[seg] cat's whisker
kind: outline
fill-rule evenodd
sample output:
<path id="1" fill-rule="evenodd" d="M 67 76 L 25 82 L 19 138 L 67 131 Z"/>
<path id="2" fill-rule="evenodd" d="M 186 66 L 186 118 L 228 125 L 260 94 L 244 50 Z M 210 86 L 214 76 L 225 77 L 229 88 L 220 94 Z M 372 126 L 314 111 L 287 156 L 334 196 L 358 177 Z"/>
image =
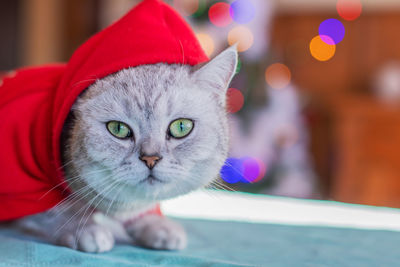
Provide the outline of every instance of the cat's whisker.
<path id="1" fill-rule="evenodd" d="M 95 174 L 101 174 L 108 171 L 111 172 L 115 171 L 107 168 L 105 168 L 103 169 L 97 170 L 89 172 L 84 174 L 85 176 L 89 176 Z M 73 177 L 67 179 L 69 187 L 70 187 L 77 181 L 81 181 L 82 179 L 82 174 L 80 174 Z M 73 181 L 71 183 L 71 180 L 75 180 Z M 63 192 L 66 190 L 65 188 Z"/>
<path id="2" fill-rule="evenodd" d="M 107 191 L 111 192 L 112 191 L 114 187 L 118 186 L 121 183 L 117 180 L 116 180 L 110 184 L 93 198 L 88 204 L 88 208 L 85 210 L 84 214 L 85 216 L 86 212 L 88 209 L 94 202 L 98 197 L 101 197 L 100 201 L 97 202 L 93 209 L 94 211 L 98 206 L 105 198 L 108 193 Z"/>
<path id="3" fill-rule="evenodd" d="M 81 179 L 81 175 L 77 175 L 73 177 L 70 177 L 59 183 L 50 189 L 39 198 L 40 201 L 42 199 L 52 191 L 61 186 L 65 184 L 68 184 L 68 186 L 66 186 L 62 192 L 63 194 L 67 188 L 72 184 L 77 181 L 80 181 Z M 109 170 L 107 169 L 102 169 L 104 170 L 99 170 L 87 173 L 90 175 L 99 173 Z"/>
<path id="4" fill-rule="evenodd" d="M 73 193 L 74 195 L 70 197 L 69 198 L 64 207 L 59 208 L 58 214 L 61 214 L 67 210 L 74 207 L 78 203 L 86 198 L 91 194 L 96 194 L 96 193 L 95 189 L 91 186 L 99 187 L 100 188 L 109 184 L 109 181 L 106 179 L 102 179 L 102 180 L 95 182 L 90 185 L 86 185 L 81 188 Z"/>
<path id="5" fill-rule="evenodd" d="M 215 189 L 219 190 L 228 191 L 227 189 L 220 185 L 216 184 L 210 184 L 211 187 L 210 188 L 215 190 Z"/>
<path id="6" fill-rule="evenodd" d="M 69 202 L 71 201 L 88 190 L 91 187 L 87 186 L 85 186 L 75 191 L 70 194 L 65 198 L 55 205 L 52 209 L 57 210 L 57 213 L 61 213 L 63 212 L 62 208 L 63 209 L 64 204 Z M 71 202 L 70 204 L 72 204 Z"/>
<path id="7" fill-rule="evenodd" d="M 190 178 L 184 181 L 190 182 L 197 187 L 198 185 L 198 181 L 200 178 L 199 176 L 195 176 L 195 177 L 190 176 Z M 205 190 L 206 194 L 210 195 L 210 196 L 219 200 L 221 200 L 221 197 L 212 193 L 215 193 L 209 190 Z M 212 185 L 216 188 L 221 190 L 227 190 L 227 189 L 218 184 L 213 184 L 214 180 L 207 185 L 206 186 Z"/>
<path id="8" fill-rule="evenodd" d="M 80 201 L 85 198 L 90 194 L 96 191 L 91 186 L 97 186 L 100 187 L 109 183 L 106 176 L 105 178 L 101 180 L 91 184 L 92 185 L 90 186 L 86 185 L 78 190 L 74 192 L 69 196 L 68 195 L 68 199 L 62 201 L 56 206 L 60 206 L 62 202 L 66 202 L 66 200 L 70 201 L 72 203 L 67 203 L 66 207 L 61 207 L 58 212 L 58 214 L 60 214 L 67 210 L 71 208 Z"/>
<path id="9" fill-rule="evenodd" d="M 66 180 L 70 180 L 75 178 L 77 177 L 81 177 L 82 175 L 89 176 L 95 174 L 100 174 L 104 172 L 109 171 L 111 173 L 117 170 L 115 169 L 105 168 L 101 168 L 99 169 L 98 169 L 83 173 L 76 171 L 76 175 L 74 176 L 68 176 Z"/>
<path id="10" fill-rule="evenodd" d="M 87 186 L 80 194 L 76 195 L 73 197 L 68 201 L 64 203 L 65 205 L 57 209 L 57 214 L 55 215 L 56 217 L 60 215 L 69 210 L 71 210 L 76 207 L 80 202 L 90 194 L 94 193 L 95 192 L 91 187 Z M 104 184 L 107 184 L 105 181 Z"/>
<path id="11" fill-rule="evenodd" d="M 67 181 L 70 188 L 71 186 L 71 185 L 78 181 L 82 181 L 82 175 L 76 175 L 76 176 L 69 178 L 67 178 Z M 69 195 L 63 200 L 55 206 L 56 208 L 60 204 L 66 200 L 70 199 L 73 195 L 75 195 L 83 190 L 90 185 L 85 185 L 85 186 L 77 190 L 76 190 Z M 84 175 L 89 175 L 98 174 L 102 173 L 106 171 L 112 171 L 114 170 L 104 169 L 100 169 L 102 170 L 97 170 L 89 172 L 88 172 Z M 106 177 L 99 177 L 98 179 L 97 177 L 97 182 L 107 181 Z M 66 190 L 65 188 L 63 192 Z"/>
<path id="12" fill-rule="evenodd" d="M 238 191 L 234 189 L 227 185 L 216 180 L 214 180 L 210 183 L 213 184 L 215 184 L 220 186 L 224 188 L 226 190 L 235 192 Z"/>
<path id="13" fill-rule="evenodd" d="M 213 194 L 215 193 L 209 190 L 204 190 L 205 193 L 211 197 L 219 201 L 222 199 L 219 195 Z M 195 187 L 198 187 L 198 181 L 195 179 L 191 180 L 187 180 L 187 181 L 192 183 Z"/>
<path id="14" fill-rule="evenodd" d="M 93 199 L 92 201 L 89 202 L 91 203 L 88 203 L 81 208 L 70 217 L 61 227 L 59 227 L 55 233 L 55 235 L 67 224 L 74 218 L 83 211 L 86 207 L 91 207 L 89 206 L 93 203 Z M 99 195 L 105 191 L 103 190 L 94 198 L 96 199 L 98 195 Z M 105 188 L 108 189 L 108 187 Z M 95 190 L 93 189 L 92 189 L 93 191 Z M 107 178 L 109 178 L 108 176 Z M 106 180 L 108 179 L 104 179 Z M 107 182 L 109 181 L 105 181 Z"/>
<path id="15" fill-rule="evenodd" d="M 68 203 L 69 202 L 70 202 L 86 192 L 91 187 L 87 186 L 85 186 L 77 190 L 70 194 L 56 205 L 56 206 L 53 207 L 53 209 L 57 209 L 57 213 L 61 213 L 64 211 L 62 210 L 65 203 L 67 207 L 68 205 L 68 204 L 75 204 L 73 203 Z M 73 205 L 70 205 L 71 206 Z"/>
<path id="16" fill-rule="evenodd" d="M 61 170 L 75 162 L 76 162 L 76 161 L 72 159 L 73 160 L 70 160 L 66 162 L 59 167 L 58 166 L 57 170 Z"/>
<path id="17" fill-rule="evenodd" d="M 84 212 L 78 225 L 76 234 L 77 238 L 75 240 L 76 244 L 78 242 L 82 234 L 84 228 L 90 218 L 96 209 L 105 198 L 107 194 L 105 191 L 109 191 L 110 192 L 121 183 L 117 180 L 116 180 L 112 183 L 105 189 L 100 193 L 89 203 L 88 202 L 88 206 Z M 100 195 L 101 197 L 101 198 L 93 208 L 92 205 L 94 202 Z M 83 218 L 85 218 L 85 215 L 86 219 L 82 225 L 80 228 Z M 87 216 L 86 215 L 86 213 L 89 209 L 90 207 L 91 209 L 91 210 Z"/>
<path id="18" fill-rule="evenodd" d="M 87 184 L 69 194 L 68 196 L 58 203 L 55 207 L 57 207 L 63 203 L 64 201 L 69 200 L 74 197 L 75 197 L 81 193 L 81 191 L 83 191 L 91 187 Z M 93 185 L 104 182 L 107 182 L 106 179 L 100 179 L 98 180 L 91 185 Z M 82 177 L 76 177 L 77 181 L 82 181 Z"/>
<path id="19" fill-rule="evenodd" d="M 210 187 L 214 190 L 204 190 L 205 193 L 211 197 L 216 199 L 220 201 L 221 199 L 222 201 L 222 197 L 217 194 L 216 194 L 215 190 L 222 190 L 226 191 L 224 189 L 219 187 L 215 185 L 212 186 L 214 187 Z"/>
<path id="20" fill-rule="evenodd" d="M 233 189 L 230 187 L 226 185 L 222 184 L 212 183 L 212 184 L 217 186 L 221 189 L 225 190 L 226 191 L 236 192 L 238 190 Z"/>
<path id="21" fill-rule="evenodd" d="M 65 180 L 61 182 L 50 189 L 43 194 L 39 199 L 40 200 L 42 199 L 52 191 L 61 186 L 67 183 L 67 180 Z M 64 194 L 64 191 L 63 192 Z"/>
<path id="22" fill-rule="evenodd" d="M 106 216 L 108 216 L 109 211 L 112 206 L 114 202 L 122 191 L 124 188 L 126 184 L 127 186 L 127 181 L 126 181 L 121 184 L 121 188 L 119 190 L 114 196 L 114 197 L 110 203 L 105 213 Z"/>

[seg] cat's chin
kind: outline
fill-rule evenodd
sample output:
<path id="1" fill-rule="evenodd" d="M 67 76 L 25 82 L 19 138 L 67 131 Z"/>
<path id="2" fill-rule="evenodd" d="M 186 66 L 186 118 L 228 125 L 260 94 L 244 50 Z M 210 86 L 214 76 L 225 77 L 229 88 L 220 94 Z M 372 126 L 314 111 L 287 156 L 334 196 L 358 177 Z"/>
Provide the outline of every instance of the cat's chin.
<path id="1" fill-rule="evenodd" d="M 167 181 L 163 179 L 157 178 L 156 176 L 152 175 L 148 175 L 148 176 L 140 181 L 139 182 L 138 184 L 142 184 L 147 185 L 154 186 L 158 184 L 163 184 L 167 183 Z"/>

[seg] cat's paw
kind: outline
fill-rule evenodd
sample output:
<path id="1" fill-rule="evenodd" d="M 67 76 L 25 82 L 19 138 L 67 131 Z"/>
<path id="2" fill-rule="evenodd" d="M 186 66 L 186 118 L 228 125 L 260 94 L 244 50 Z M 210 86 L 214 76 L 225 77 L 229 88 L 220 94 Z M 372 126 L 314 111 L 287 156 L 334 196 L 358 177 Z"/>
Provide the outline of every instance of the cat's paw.
<path id="1" fill-rule="evenodd" d="M 90 225 L 85 227 L 80 231 L 78 233 L 72 232 L 65 233 L 61 235 L 58 241 L 58 244 L 67 247 L 85 252 L 91 252 L 96 253 L 109 251 L 113 248 L 115 241 L 112 233 L 108 229 L 98 225 Z"/>
<path id="2" fill-rule="evenodd" d="M 126 228 L 127 231 L 131 236 L 136 244 L 148 248 L 162 250 L 180 250 L 186 248 L 187 241 L 186 234 L 182 226 L 164 217 L 156 215 L 148 215 L 141 218 L 134 222 L 127 225 Z"/>

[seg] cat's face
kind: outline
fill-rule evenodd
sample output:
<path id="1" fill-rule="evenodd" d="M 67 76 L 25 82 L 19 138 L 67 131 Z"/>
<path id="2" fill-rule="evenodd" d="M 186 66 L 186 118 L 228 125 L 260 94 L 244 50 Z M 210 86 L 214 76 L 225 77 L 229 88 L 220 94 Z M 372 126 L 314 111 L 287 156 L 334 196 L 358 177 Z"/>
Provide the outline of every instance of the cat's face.
<path id="1" fill-rule="evenodd" d="M 237 54 L 235 49 L 230 48 L 197 71 L 190 66 L 159 64 L 141 66 L 124 70 L 97 81 L 78 99 L 73 108 L 75 119 L 67 142 L 68 148 L 65 152 L 65 158 L 73 162 L 65 168 L 72 189 L 79 189 L 77 185 L 82 184 L 89 186 L 98 195 L 98 199 L 114 200 L 114 203 L 128 203 L 134 201 L 152 201 L 165 199 L 177 196 L 206 185 L 217 177 L 227 155 L 228 147 L 228 130 L 225 107 L 225 93 L 236 67 Z M 74 182 L 73 176 L 78 176 L 80 181 Z"/>

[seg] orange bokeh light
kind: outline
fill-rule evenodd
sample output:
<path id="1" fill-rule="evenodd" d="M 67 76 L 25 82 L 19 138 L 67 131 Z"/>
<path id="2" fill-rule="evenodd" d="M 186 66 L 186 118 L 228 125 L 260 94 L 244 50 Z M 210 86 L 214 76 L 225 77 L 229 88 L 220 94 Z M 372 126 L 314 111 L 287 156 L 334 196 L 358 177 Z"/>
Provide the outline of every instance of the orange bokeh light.
<path id="1" fill-rule="evenodd" d="M 174 0 L 173 2 L 173 6 L 180 12 L 184 15 L 187 16 L 193 15 L 198 9 L 199 7 L 199 0 Z"/>
<path id="2" fill-rule="evenodd" d="M 237 43 L 238 47 L 237 48 L 239 52 L 243 52 L 247 50 L 253 45 L 254 39 L 252 32 L 246 27 L 242 26 L 238 26 L 234 28 L 228 33 L 228 41 L 229 45 L 233 45 Z"/>
<path id="3" fill-rule="evenodd" d="M 336 49 L 336 44 L 335 46 L 333 41 L 328 43 L 332 43 L 333 44 L 328 44 L 322 40 L 320 36 L 318 35 L 312 39 L 309 46 L 311 54 L 314 58 L 320 61 L 326 61 L 330 59 L 335 55 Z M 328 36 L 323 35 L 324 40 L 329 39 L 327 38 L 332 39 Z"/>
<path id="4" fill-rule="evenodd" d="M 344 19 L 350 21 L 357 19 L 361 14 L 362 10 L 362 5 L 361 0 L 338 0 L 336 6 L 338 14 Z"/>
<path id="5" fill-rule="evenodd" d="M 287 66 L 283 64 L 279 63 L 276 63 L 271 65 L 266 69 L 265 73 L 265 77 L 266 81 L 272 88 L 276 89 L 280 89 L 284 88 L 290 83 L 291 79 L 291 72 Z"/>
<path id="6" fill-rule="evenodd" d="M 209 57 L 213 54 L 215 47 L 214 41 L 211 36 L 205 33 L 197 33 L 196 36 L 200 43 L 200 44 L 208 57 Z"/>

